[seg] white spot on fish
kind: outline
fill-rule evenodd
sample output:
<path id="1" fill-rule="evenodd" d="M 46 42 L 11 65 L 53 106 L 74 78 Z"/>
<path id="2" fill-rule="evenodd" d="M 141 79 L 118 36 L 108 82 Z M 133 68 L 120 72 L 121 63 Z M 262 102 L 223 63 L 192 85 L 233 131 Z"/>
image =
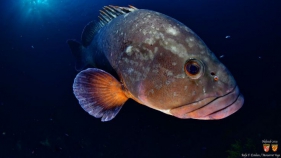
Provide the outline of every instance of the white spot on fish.
<path id="1" fill-rule="evenodd" d="M 158 51 L 158 47 L 155 47 L 154 49 L 154 53 L 156 53 Z"/>
<path id="2" fill-rule="evenodd" d="M 154 57 L 154 55 L 150 49 L 148 53 L 149 53 L 149 58 L 152 60 Z"/>
<path id="3" fill-rule="evenodd" d="M 178 51 L 177 47 L 173 46 L 171 46 L 171 51 L 177 52 Z"/>
<path id="4" fill-rule="evenodd" d="M 167 76 L 172 76 L 174 74 L 170 71 L 168 71 L 167 74 Z"/>
<path id="5" fill-rule="evenodd" d="M 135 54 L 137 55 L 137 59 L 138 58 L 141 60 L 148 60 L 148 56 L 146 54 L 140 53 Z"/>
<path id="6" fill-rule="evenodd" d="M 162 42 L 163 41 L 160 41 L 160 45 L 162 45 L 165 49 L 169 50 L 174 54 L 178 55 L 180 57 L 185 57 L 187 56 L 187 52 L 185 48 L 182 44 L 177 43 L 175 40 L 168 38 L 168 39 Z"/>
<path id="7" fill-rule="evenodd" d="M 207 58 L 204 58 L 206 63 L 210 62 L 209 58 L 205 57 Z"/>
<path id="8" fill-rule="evenodd" d="M 154 90 L 152 89 L 148 91 L 148 94 L 154 94 Z"/>
<path id="9" fill-rule="evenodd" d="M 176 62 L 172 62 L 172 64 L 174 67 L 177 63 Z"/>
<path id="10" fill-rule="evenodd" d="M 132 46 L 128 46 L 126 49 L 126 53 L 130 56 L 131 56 L 133 52 L 132 51 Z"/>
<path id="11" fill-rule="evenodd" d="M 132 60 L 130 60 L 130 64 L 133 65 L 134 63 L 134 61 Z"/>
<path id="12" fill-rule="evenodd" d="M 153 45 L 155 42 L 154 38 L 146 38 L 144 42 L 150 45 Z"/>
<path id="13" fill-rule="evenodd" d="M 130 80 L 133 81 L 138 81 L 146 77 L 147 76 L 143 74 L 142 76 L 142 73 L 139 72 L 135 70 L 132 72 L 132 75 L 130 75 Z"/>
<path id="14" fill-rule="evenodd" d="M 160 85 L 155 85 L 155 87 L 158 91 L 161 87 L 162 89 L 162 84 L 158 84 Z"/>
<path id="15" fill-rule="evenodd" d="M 129 75 L 130 74 L 135 70 L 133 68 L 129 68 L 128 71 Z"/>
<path id="16" fill-rule="evenodd" d="M 154 33 L 154 37 L 157 39 L 158 39 L 162 38 L 160 39 L 164 40 L 164 35 L 161 33 L 159 33 L 155 31 Z"/>
<path id="17" fill-rule="evenodd" d="M 123 62 L 124 60 L 126 63 L 130 63 L 129 62 L 128 58 L 123 58 Z"/>
<path id="18" fill-rule="evenodd" d="M 190 42 L 189 41 L 188 45 L 191 49 L 194 45 L 194 43 Z"/>
<path id="19" fill-rule="evenodd" d="M 153 69 L 152 72 L 154 73 L 158 73 L 160 71 L 157 69 Z"/>
<path id="20" fill-rule="evenodd" d="M 175 36 L 178 35 L 178 31 L 175 29 L 171 27 L 170 27 L 165 31 L 168 33 Z"/>
<path id="21" fill-rule="evenodd" d="M 145 30 L 144 29 L 142 33 L 145 35 L 147 34 L 147 31 Z"/>
<path id="22" fill-rule="evenodd" d="M 179 74 L 174 77 L 176 78 L 185 78 L 186 74 L 182 73 L 184 74 Z"/>
<path id="23" fill-rule="evenodd" d="M 204 49 L 204 46 L 202 44 L 198 44 L 198 45 L 200 49 Z"/>
<path id="24" fill-rule="evenodd" d="M 147 68 L 143 67 L 142 68 L 145 74 L 146 74 L 150 71 L 150 67 L 145 67 Z"/>
<path id="25" fill-rule="evenodd" d="M 190 36 L 189 41 L 194 41 L 195 40 L 194 37 L 191 37 Z"/>
<path id="26" fill-rule="evenodd" d="M 227 39 L 231 37 L 231 36 L 228 35 L 224 37 Z"/>

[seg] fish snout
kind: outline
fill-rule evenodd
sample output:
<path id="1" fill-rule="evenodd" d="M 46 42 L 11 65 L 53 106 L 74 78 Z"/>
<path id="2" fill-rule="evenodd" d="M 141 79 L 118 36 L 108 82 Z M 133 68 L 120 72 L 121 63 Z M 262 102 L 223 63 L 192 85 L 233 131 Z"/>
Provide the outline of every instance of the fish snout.
<path id="1" fill-rule="evenodd" d="M 175 108 L 170 110 L 171 114 L 177 117 L 182 118 L 189 118 L 203 120 L 213 120 L 222 119 L 227 117 L 239 110 L 242 106 L 244 102 L 244 98 L 242 94 L 239 91 L 239 89 L 237 85 L 234 89 L 228 93 L 222 96 L 218 97 L 216 97 L 206 98 L 200 101 L 190 104 L 185 105 L 178 108 Z"/>

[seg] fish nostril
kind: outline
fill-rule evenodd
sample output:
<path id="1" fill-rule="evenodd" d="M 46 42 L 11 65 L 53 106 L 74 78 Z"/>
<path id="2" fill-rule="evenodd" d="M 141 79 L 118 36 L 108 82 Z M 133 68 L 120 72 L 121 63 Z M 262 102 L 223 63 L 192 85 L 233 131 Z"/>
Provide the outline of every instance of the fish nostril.
<path id="1" fill-rule="evenodd" d="M 211 72 L 211 75 L 214 76 L 215 74 L 215 72 Z"/>
<path id="2" fill-rule="evenodd" d="M 214 80 L 217 81 L 220 79 L 216 76 L 214 76 Z"/>

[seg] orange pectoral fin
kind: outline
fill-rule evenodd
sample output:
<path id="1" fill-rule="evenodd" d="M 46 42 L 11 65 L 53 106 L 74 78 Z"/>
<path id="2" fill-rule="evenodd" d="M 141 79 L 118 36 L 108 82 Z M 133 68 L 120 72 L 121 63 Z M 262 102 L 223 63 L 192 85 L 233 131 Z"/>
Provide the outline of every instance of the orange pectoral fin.
<path id="1" fill-rule="evenodd" d="M 95 68 L 89 68 L 78 73 L 74 81 L 73 88 L 74 93 L 80 104 L 83 109 L 91 115 L 97 118 L 102 118 L 101 121 L 109 121 L 115 117 L 118 113 L 123 105 L 128 99 L 128 98 L 123 91 L 120 82 L 116 80 L 113 76 L 106 72 L 102 70 Z"/>

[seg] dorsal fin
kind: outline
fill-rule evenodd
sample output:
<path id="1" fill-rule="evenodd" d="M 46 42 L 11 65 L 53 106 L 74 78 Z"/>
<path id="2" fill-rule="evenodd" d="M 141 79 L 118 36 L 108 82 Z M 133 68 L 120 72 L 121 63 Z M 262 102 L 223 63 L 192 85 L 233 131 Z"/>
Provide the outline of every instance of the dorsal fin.
<path id="1" fill-rule="evenodd" d="M 85 47 L 87 47 L 92 41 L 95 35 L 99 30 L 113 19 L 121 15 L 137 10 L 138 9 L 130 5 L 128 6 L 130 7 L 123 7 L 108 5 L 110 6 L 104 6 L 102 10 L 100 10 L 100 16 L 98 16 L 100 20 L 98 23 L 92 21 L 86 25 L 82 33 L 81 40 L 82 38 L 82 45 Z"/>
<path id="2" fill-rule="evenodd" d="M 110 6 L 104 6 L 102 10 L 100 10 L 100 16 L 98 16 L 100 19 L 100 24 L 104 26 L 105 25 L 111 21 L 113 19 L 121 15 L 137 10 L 137 8 L 133 6 L 129 5 L 129 7 L 123 7 L 108 5 Z"/>
<path id="3" fill-rule="evenodd" d="M 97 22 L 92 21 L 90 22 L 85 26 L 81 36 L 82 44 L 85 47 L 87 47 L 92 41 L 95 35 L 102 26 L 101 24 Z"/>

